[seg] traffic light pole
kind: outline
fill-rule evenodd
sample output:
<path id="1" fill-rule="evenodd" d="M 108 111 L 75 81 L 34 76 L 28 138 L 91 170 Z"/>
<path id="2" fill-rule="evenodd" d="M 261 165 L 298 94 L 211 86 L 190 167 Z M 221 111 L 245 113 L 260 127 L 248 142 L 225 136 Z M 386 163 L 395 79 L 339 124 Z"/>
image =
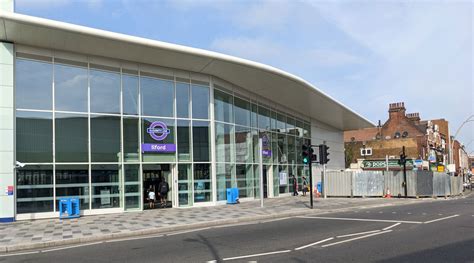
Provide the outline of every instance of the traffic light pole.
<path id="1" fill-rule="evenodd" d="M 405 146 L 403 146 L 402 151 L 402 155 L 404 156 L 403 167 L 404 184 L 404 190 L 405 198 L 409 197 L 408 196 L 407 189 L 407 182 L 406 165 L 406 159 L 405 150 Z"/>
<path id="2" fill-rule="evenodd" d="M 322 189 L 321 189 L 323 193 L 323 198 L 326 199 L 327 197 L 325 181 L 326 181 L 326 164 L 323 164 L 323 168 L 322 185 Z"/>
<path id="3" fill-rule="evenodd" d="M 308 164 L 309 170 L 310 187 L 310 206 L 312 210 L 313 208 L 313 186 L 312 169 L 312 160 L 310 160 Z"/>

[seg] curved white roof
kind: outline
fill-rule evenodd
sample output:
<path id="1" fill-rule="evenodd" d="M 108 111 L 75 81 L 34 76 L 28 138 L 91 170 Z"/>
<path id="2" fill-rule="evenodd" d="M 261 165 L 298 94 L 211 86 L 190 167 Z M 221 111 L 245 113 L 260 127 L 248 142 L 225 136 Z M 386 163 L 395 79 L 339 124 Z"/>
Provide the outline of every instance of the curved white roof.
<path id="1" fill-rule="evenodd" d="M 328 125 L 341 130 L 350 130 L 375 126 L 371 122 L 320 90 L 310 83 L 299 77 L 279 69 L 260 63 L 214 52 L 132 36 L 30 16 L 7 12 L 0 12 L 0 40 L 20 44 L 114 58 L 140 63 L 150 64 L 208 74 L 218 77 L 266 98 Z"/>

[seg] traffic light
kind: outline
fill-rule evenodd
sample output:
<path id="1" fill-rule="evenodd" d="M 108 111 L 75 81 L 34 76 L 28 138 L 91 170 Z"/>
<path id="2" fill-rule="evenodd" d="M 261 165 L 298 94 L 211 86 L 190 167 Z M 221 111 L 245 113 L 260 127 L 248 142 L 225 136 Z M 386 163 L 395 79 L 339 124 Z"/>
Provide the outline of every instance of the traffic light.
<path id="1" fill-rule="evenodd" d="M 303 163 L 305 164 L 309 164 L 312 160 L 314 151 L 310 145 L 303 144 L 302 147 L 302 151 Z"/>
<path id="2" fill-rule="evenodd" d="M 401 155 L 400 153 L 400 159 L 398 160 L 398 164 L 401 165 L 407 164 L 406 163 L 406 156 L 403 152 Z"/>
<path id="3" fill-rule="evenodd" d="M 326 164 L 328 163 L 330 159 L 328 159 L 329 152 L 328 151 L 329 147 L 327 145 L 323 144 L 321 145 L 319 145 L 319 152 L 320 158 L 319 160 L 320 164 Z"/>

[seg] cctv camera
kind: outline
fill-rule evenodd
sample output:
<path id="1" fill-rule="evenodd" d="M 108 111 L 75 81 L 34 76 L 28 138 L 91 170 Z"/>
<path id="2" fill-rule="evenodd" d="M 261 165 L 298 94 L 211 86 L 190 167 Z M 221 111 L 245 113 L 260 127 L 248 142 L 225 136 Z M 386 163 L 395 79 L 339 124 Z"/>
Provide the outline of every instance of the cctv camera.
<path id="1" fill-rule="evenodd" d="M 21 168 L 25 167 L 25 164 L 18 161 L 16 161 L 16 168 Z"/>

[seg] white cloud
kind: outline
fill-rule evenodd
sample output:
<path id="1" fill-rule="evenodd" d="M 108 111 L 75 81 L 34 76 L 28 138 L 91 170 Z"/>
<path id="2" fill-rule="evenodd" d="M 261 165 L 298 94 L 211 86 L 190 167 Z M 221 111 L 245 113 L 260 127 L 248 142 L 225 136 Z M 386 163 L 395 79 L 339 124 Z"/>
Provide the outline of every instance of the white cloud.
<path id="1" fill-rule="evenodd" d="M 17 8 L 28 9 L 46 9 L 62 7 L 70 5 L 74 3 L 74 1 L 68 0 L 15 0 L 15 4 Z M 91 9 L 97 9 L 101 7 L 103 3 L 103 0 L 82 0 L 82 3 L 86 4 L 87 7 Z"/>

